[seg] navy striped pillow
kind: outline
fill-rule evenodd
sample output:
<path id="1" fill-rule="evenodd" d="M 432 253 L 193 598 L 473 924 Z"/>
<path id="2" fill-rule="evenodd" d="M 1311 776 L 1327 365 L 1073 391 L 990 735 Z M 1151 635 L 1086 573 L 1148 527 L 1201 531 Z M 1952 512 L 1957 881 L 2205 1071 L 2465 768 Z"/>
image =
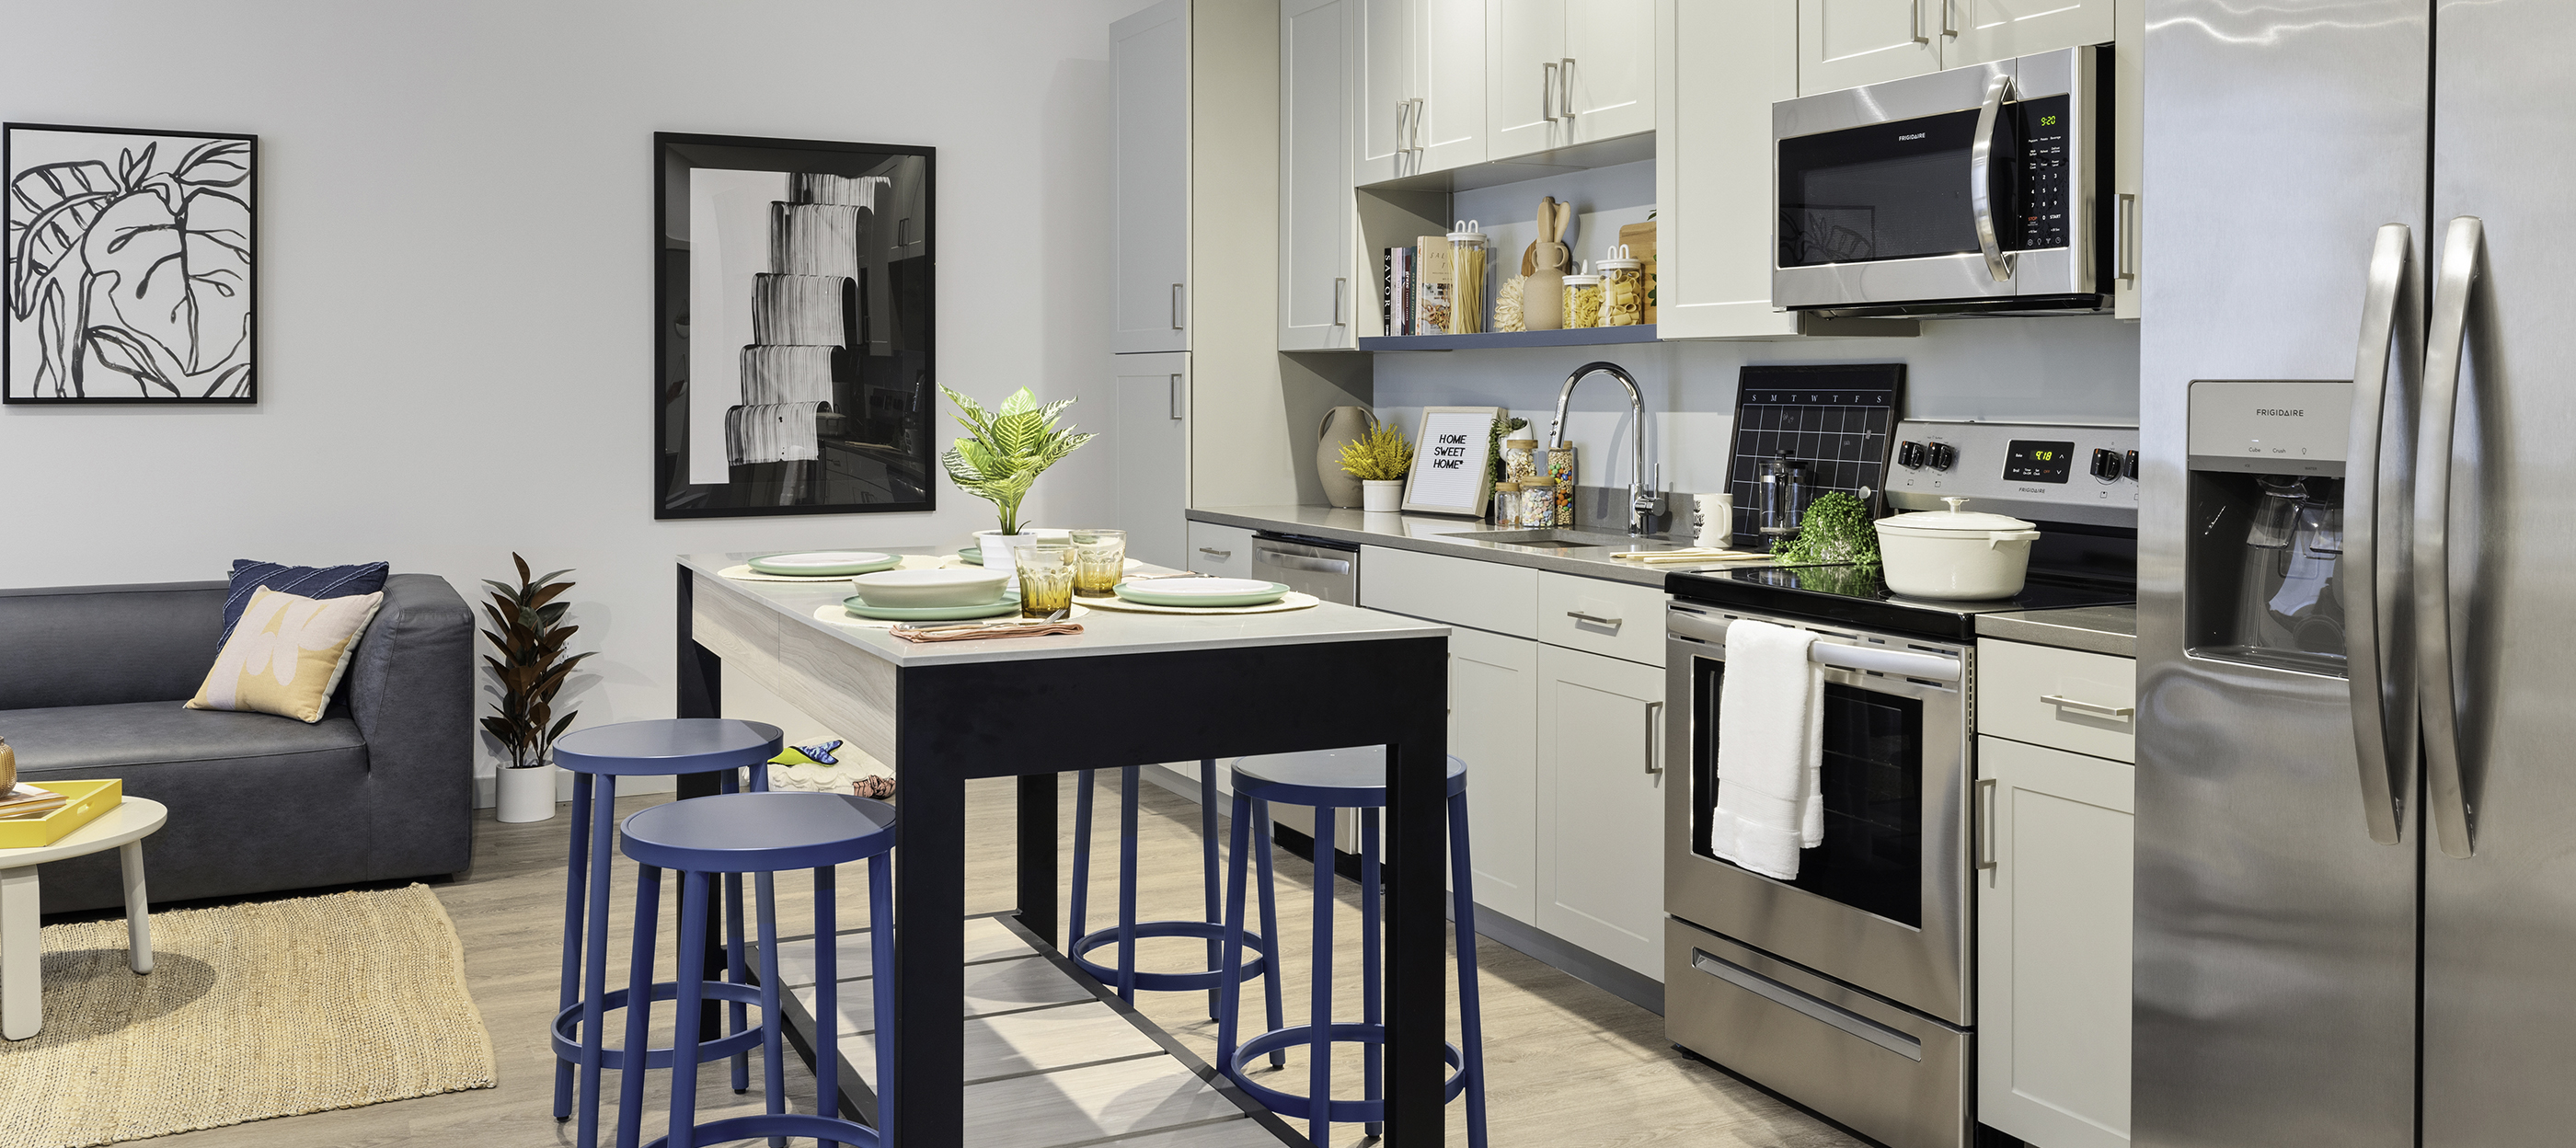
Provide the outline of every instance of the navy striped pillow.
<path id="1" fill-rule="evenodd" d="M 223 612 L 224 623 L 217 650 L 227 642 L 255 591 L 263 586 L 273 591 L 313 599 L 326 599 L 367 594 L 382 590 L 388 575 L 388 563 L 382 562 L 326 567 L 295 567 L 271 562 L 237 559 L 233 565 Z"/>

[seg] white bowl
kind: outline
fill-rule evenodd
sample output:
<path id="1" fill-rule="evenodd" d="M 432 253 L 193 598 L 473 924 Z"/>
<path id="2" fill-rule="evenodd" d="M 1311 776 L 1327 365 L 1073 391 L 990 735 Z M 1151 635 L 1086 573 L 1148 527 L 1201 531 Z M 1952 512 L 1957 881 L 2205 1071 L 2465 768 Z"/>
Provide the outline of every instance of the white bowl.
<path id="1" fill-rule="evenodd" d="M 897 608 L 974 606 L 998 601 L 1011 576 L 1009 571 L 978 568 L 894 569 L 852 577 L 854 590 L 869 606 Z"/>

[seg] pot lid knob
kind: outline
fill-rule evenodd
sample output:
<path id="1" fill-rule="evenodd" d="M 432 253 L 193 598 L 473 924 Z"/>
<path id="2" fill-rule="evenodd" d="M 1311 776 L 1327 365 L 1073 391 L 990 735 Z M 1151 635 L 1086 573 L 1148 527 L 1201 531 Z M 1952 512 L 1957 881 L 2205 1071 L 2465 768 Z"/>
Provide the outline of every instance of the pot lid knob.
<path id="1" fill-rule="evenodd" d="M 1942 501 L 1949 506 L 1949 512 L 1955 515 L 1961 513 L 1961 508 L 1969 499 L 1962 497 L 1943 497 Z"/>

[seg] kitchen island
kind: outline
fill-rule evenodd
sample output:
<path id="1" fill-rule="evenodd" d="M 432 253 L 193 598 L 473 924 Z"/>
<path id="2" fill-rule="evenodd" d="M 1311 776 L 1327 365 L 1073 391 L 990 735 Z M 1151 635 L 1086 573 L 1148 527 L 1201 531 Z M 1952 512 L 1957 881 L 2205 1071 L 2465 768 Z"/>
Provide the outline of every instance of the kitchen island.
<path id="1" fill-rule="evenodd" d="M 1284 613 L 1191 617 L 1091 610 L 1079 635 L 913 644 L 879 629 L 831 620 L 849 585 L 742 581 L 721 575 L 751 554 L 684 555 L 678 560 L 678 717 L 720 717 L 722 676 L 727 670 L 755 680 L 896 771 L 901 831 L 894 911 L 902 923 L 964 920 L 965 783 L 973 778 L 1018 777 L 1018 922 L 1043 946 L 1056 946 L 1058 775 L 1064 771 L 1384 744 L 1389 776 L 1387 1143 L 1401 1147 L 1442 1143 L 1447 944 L 1444 892 L 1447 626 L 1331 603 Z M 967 935 L 954 926 L 905 927 L 897 946 L 895 1141 L 920 1146 L 964 1144 L 964 1039 L 957 1006 L 966 989 Z M 714 791 L 713 777 L 682 778 L 682 797 Z"/>

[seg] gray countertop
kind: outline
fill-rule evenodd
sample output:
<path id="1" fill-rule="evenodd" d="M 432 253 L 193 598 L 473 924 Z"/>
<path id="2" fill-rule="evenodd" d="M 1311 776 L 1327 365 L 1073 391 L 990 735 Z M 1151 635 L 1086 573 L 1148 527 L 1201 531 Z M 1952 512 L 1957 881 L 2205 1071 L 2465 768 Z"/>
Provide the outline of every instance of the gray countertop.
<path id="1" fill-rule="evenodd" d="M 2131 658 L 2135 658 L 2136 608 L 2133 604 L 1978 614 L 1975 627 L 1979 636 Z"/>
<path id="2" fill-rule="evenodd" d="M 1379 546 L 1511 564 L 1562 573 L 1662 587 L 1668 571 L 1706 569 L 1711 565 L 1676 564 L 1652 566 L 1609 558 L 1609 554 L 1633 547 L 1619 526 L 1579 532 L 1599 536 L 1604 545 L 1569 548 L 1540 548 L 1452 537 L 1457 534 L 1495 531 L 1494 525 L 1477 519 L 1422 514 L 1368 513 L 1354 509 L 1285 505 L 1190 509 L 1186 514 L 1190 520 L 1257 530 L 1306 535 L 1359 545 Z M 1639 539 L 1668 546 L 1692 544 L 1670 539 Z"/>
<path id="3" fill-rule="evenodd" d="M 696 574 L 699 595 L 717 595 L 777 613 L 789 622 L 835 636 L 857 650 L 900 667 L 1279 645 L 1446 636 L 1448 627 L 1401 616 L 1327 602 L 1305 609 L 1273 613 L 1233 615 L 1176 615 L 1133 613 L 1094 607 L 1082 619 L 1084 634 L 919 644 L 892 637 L 887 630 L 846 618 L 839 603 L 854 592 L 850 580 L 836 577 L 813 585 L 732 579 L 719 573 L 766 552 L 680 555 L 678 561 Z M 900 554 L 932 553 L 925 548 L 886 548 L 884 552 Z"/>

